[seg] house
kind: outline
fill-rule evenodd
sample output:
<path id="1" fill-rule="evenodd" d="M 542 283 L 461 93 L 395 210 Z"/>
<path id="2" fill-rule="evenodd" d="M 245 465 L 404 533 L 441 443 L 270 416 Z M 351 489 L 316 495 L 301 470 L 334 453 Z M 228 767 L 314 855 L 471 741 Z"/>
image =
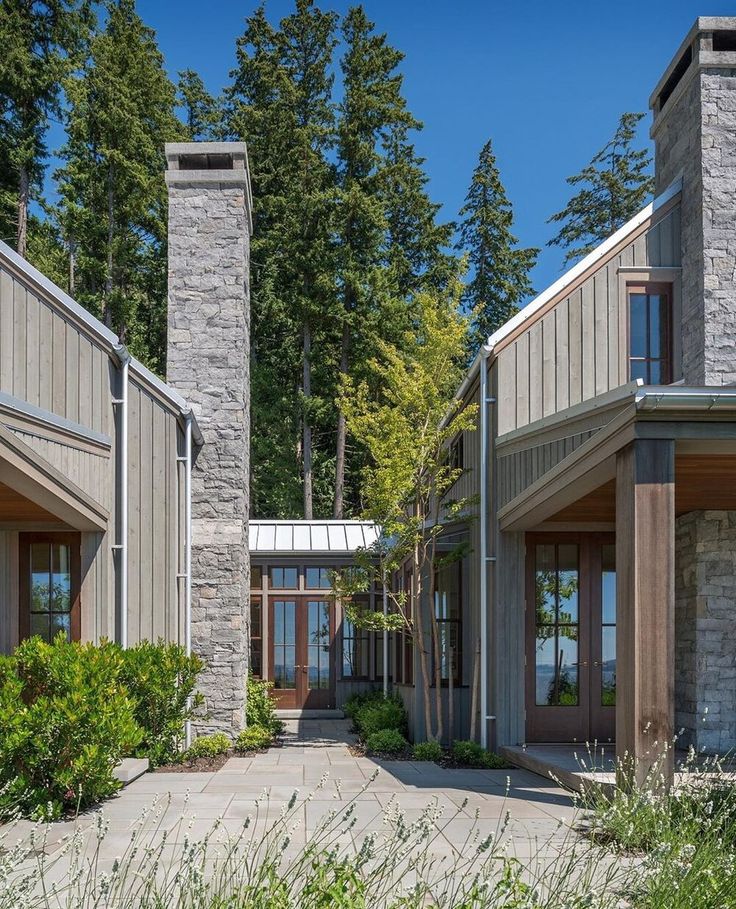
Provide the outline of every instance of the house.
<path id="1" fill-rule="evenodd" d="M 460 638 L 467 622 L 481 635 L 480 695 L 476 714 L 482 743 L 502 749 L 538 742 L 614 742 L 619 756 L 638 761 L 640 776 L 680 729 L 679 744 L 724 754 L 736 744 L 736 222 L 736 18 L 698 18 L 651 95 L 656 199 L 487 340 L 457 395 L 480 406 L 478 429 L 461 440 L 465 471 L 451 497 L 480 493 L 480 518 L 447 527 L 447 534 L 468 533 L 472 551 L 459 570 L 469 579 L 457 617 Z M 473 655 L 464 649 L 456 680 L 460 696 L 473 679 Z"/>

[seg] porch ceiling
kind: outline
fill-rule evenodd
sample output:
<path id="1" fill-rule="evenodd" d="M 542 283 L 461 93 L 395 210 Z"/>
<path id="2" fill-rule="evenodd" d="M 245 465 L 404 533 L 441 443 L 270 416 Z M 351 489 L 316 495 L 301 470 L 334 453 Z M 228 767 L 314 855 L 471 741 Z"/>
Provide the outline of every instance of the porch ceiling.
<path id="1" fill-rule="evenodd" d="M 58 523 L 59 519 L 36 503 L 25 497 L 4 483 L 0 482 L 0 522 L 15 523 L 29 522 Z"/>
<path id="2" fill-rule="evenodd" d="M 736 454 L 675 454 L 675 511 L 678 516 L 696 510 L 736 510 Z M 610 480 L 549 517 L 545 523 L 553 524 L 562 523 L 615 523 L 615 501 L 616 481 Z"/>

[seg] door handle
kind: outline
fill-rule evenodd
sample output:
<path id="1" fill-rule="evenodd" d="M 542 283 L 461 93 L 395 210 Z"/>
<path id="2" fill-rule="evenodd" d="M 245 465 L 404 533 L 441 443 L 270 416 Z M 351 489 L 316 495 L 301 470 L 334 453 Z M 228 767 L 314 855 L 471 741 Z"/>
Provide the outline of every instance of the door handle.
<path id="1" fill-rule="evenodd" d="M 589 661 L 585 660 L 583 661 L 579 661 L 571 665 L 574 665 L 580 667 L 586 667 L 588 666 L 588 662 Z"/>

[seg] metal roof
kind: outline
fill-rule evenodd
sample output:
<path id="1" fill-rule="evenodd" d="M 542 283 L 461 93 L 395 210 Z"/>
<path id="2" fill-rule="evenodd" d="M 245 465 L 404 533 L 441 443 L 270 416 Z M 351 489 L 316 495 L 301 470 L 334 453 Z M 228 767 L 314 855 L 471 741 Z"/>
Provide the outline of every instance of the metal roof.
<path id="1" fill-rule="evenodd" d="M 361 548 L 368 548 L 377 540 L 379 533 L 378 527 L 370 522 L 361 521 L 319 520 L 309 521 L 272 520 L 263 519 L 249 521 L 249 547 L 251 554 L 267 553 L 272 554 L 300 554 L 321 553 L 350 554 Z"/>

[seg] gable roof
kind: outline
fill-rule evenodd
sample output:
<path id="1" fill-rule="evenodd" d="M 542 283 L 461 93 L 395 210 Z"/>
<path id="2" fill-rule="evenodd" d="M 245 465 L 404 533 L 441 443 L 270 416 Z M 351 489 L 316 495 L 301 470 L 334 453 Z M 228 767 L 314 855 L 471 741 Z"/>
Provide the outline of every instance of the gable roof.
<path id="1" fill-rule="evenodd" d="M 118 336 L 7 244 L 0 240 L 0 262 L 26 282 L 47 301 L 64 313 L 84 331 L 95 340 L 119 363 L 121 357 L 127 357 L 127 351 Z M 183 416 L 191 414 L 191 406 L 178 392 L 159 378 L 135 358 L 130 357 L 129 370 L 138 380 L 151 389 L 177 412 Z M 192 413 L 193 433 L 195 444 L 202 446 L 203 439 L 195 418 Z"/>
<path id="2" fill-rule="evenodd" d="M 287 555 L 310 554 L 322 554 L 349 555 L 362 548 L 368 548 L 377 540 L 379 533 L 377 525 L 365 521 L 317 520 L 313 521 L 269 520 L 265 519 L 249 521 L 249 548 L 252 555 L 269 554 Z"/>
<path id="3" fill-rule="evenodd" d="M 543 315 L 548 304 L 560 296 L 587 272 L 597 265 L 603 265 L 609 256 L 633 234 L 649 221 L 655 213 L 673 200 L 682 191 L 682 178 L 678 177 L 665 190 L 614 233 L 578 262 L 570 268 L 488 338 L 477 354 L 455 396 L 455 400 L 462 399 L 471 385 L 478 371 L 481 360 L 494 355 L 507 339 L 517 331 L 531 326 Z"/>

